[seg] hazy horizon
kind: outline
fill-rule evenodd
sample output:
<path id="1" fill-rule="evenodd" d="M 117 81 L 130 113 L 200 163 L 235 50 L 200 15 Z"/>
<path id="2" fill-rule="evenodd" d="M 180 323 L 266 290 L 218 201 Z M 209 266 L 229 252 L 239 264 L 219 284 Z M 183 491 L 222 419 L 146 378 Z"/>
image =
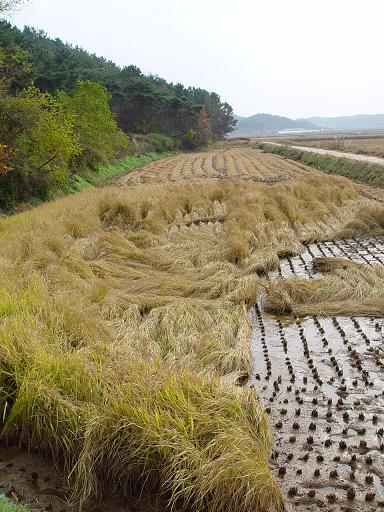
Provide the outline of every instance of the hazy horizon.
<path id="1" fill-rule="evenodd" d="M 144 73 L 156 74 L 170 81 L 203 88 L 214 91 L 231 104 L 237 116 L 247 117 L 262 112 L 294 118 L 319 116 L 328 117 L 362 114 L 379 114 L 384 112 L 384 66 L 380 67 L 381 27 L 384 16 L 384 5 L 378 0 L 367 0 L 361 9 L 361 2 L 341 0 L 336 4 L 328 0 L 315 4 L 301 0 L 277 0 L 262 4 L 248 0 L 239 0 L 236 4 L 231 0 L 205 2 L 197 0 L 193 4 L 172 0 L 165 0 L 160 3 L 153 0 L 84 0 L 80 2 L 69 0 L 64 4 L 55 0 L 34 0 L 8 18 L 19 27 L 27 25 L 42 29 L 51 37 L 57 37 L 122 65 L 136 64 Z"/>
<path id="2" fill-rule="evenodd" d="M 291 119 L 297 120 L 299 119 L 318 118 L 318 117 L 325 118 L 351 117 L 360 116 L 370 115 L 374 116 L 375 115 L 380 116 L 384 115 L 384 113 L 382 112 L 378 112 L 376 113 L 368 114 L 364 113 L 360 113 L 343 115 L 320 116 L 316 115 L 312 115 L 303 117 L 304 116 L 296 117 L 291 117 Z M 248 115 L 250 116 L 242 116 L 238 115 L 235 111 L 235 115 L 238 117 L 245 118 L 252 117 L 258 115 L 270 114 L 274 116 L 288 117 L 290 116 L 286 116 L 279 114 L 278 114 L 271 112 L 256 112 L 253 114 Z"/>

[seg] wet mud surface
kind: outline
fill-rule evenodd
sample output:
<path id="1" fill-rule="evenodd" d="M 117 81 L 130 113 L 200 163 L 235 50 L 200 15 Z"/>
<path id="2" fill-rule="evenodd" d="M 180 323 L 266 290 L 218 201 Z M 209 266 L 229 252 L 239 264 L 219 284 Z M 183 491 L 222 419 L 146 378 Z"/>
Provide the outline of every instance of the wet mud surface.
<path id="1" fill-rule="evenodd" d="M 276 441 L 271 464 L 292 508 L 300 510 L 359 511 L 384 511 L 384 319 L 353 317 L 309 317 L 305 318 L 277 317 L 266 314 L 261 301 L 252 313 L 254 326 L 252 348 L 255 358 L 255 374 L 249 383 L 255 387 L 275 429 Z M 359 240 L 349 240 L 310 245 L 304 254 L 281 261 L 281 269 L 270 277 L 297 275 L 310 279 L 316 278 L 311 262 L 315 256 L 336 256 L 367 264 L 384 264 L 384 237 Z"/>
<path id="2" fill-rule="evenodd" d="M 6 447 L 0 446 L 0 494 L 5 494 L 12 502 L 20 502 L 34 510 L 52 512 L 80 512 L 80 506 L 68 502 L 69 492 L 68 481 L 60 471 L 53 466 L 52 461 L 43 458 L 16 447 Z M 91 501 L 81 508 L 81 512 L 167 512 L 167 508 L 158 497 L 141 497 L 137 494 L 129 503 L 111 498 L 106 498 L 104 502 L 97 501 Z"/>

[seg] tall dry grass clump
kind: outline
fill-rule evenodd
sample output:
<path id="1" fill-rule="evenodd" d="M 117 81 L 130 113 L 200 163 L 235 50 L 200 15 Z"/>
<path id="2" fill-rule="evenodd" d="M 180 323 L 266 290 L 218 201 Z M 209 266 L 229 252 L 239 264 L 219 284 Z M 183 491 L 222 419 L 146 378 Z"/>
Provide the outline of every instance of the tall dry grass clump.
<path id="1" fill-rule="evenodd" d="M 380 265 L 371 265 L 361 264 L 342 258 L 323 257 L 314 259 L 313 264 L 315 270 L 326 275 L 310 280 L 297 277 L 275 280 L 268 286 L 266 306 L 267 311 L 279 314 L 293 313 L 299 316 L 314 315 L 337 315 L 384 316 L 384 268 Z"/>
<path id="2" fill-rule="evenodd" d="M 384 209 L 380 204 L 380 206 L 372 204 L 374 205 L 367 205 L 359 209 L 355 216 L 345 227 L 342 234 L 345 238 L 357 236 L 365 237 L 368 233 L 373 236 L 382 234 L 384 227 Z"/>
<path id="3" fill-rule="evenodd" d="M 132 487 L 140 485 L 165 493 L 171 504 L 215 511 L 283 510 L 283 499 L 267 464 L 272 443 L 268 421 L 255 393 L 232 385 L 252 370 L 248 309 L 264 285 L 261 276 L 278 265 L 279 254 L 302 252 L 304 240 L 332 238 L 344 229 L 357 207 L 373 203 L 359 197 L 355 187 L 343 179 L 311 177 L 301 181 L 271 186 L 238 182 L 211 182 L 166 186 L 119 187 L 90 190 L 0 222 L 0 269 L 2 277 L 0 300 L 0 397 L 3 437 L 54 457 L 70 475 L 75 497 L 82 502 L 92 495 L 115 492 L 128 496 Z"/>

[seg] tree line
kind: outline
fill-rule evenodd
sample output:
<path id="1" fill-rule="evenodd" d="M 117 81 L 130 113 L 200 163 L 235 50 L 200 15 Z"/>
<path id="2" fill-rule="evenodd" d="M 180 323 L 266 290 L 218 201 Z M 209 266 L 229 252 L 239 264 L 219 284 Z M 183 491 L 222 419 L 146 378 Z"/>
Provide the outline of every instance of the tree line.
<path id="1" fill-rule="evenodd" d="M 217 94 L 201 89 L 170 83 L 157 76 L 143 74 L 140 69 L 132 65 L 121 68 L 112 62 L 56 39 L 49 38 L 44 32 L 28 27 L 21 30 L 4 20 L 0 20 L 0 208 L 32 196 L 45 198 L 69 181 L 72 173 L 95 167 L 133 149 L 129 134 L 163 134 L 168 149 L 182 145 L 190 149 L 221 138 L 233 129 L 236 123 L 231 106 L 221 100 Z"/>
<path id="2" fill-rule="evenodd" d="M 202 111 L 207 118 L 208 131 L 205 135 L 218 140 L 232 130 L 236 124 L 231 106 L 227 102 L 222 102 L 218 94 L 200 88 L 186 87 L 181 84 L 172 84 L 157 76 L 143 74 L 138 67 L 131 65 L 121 68 L 112 62 L 81 49 L 65 43 L 58 39 L 51 39 L 42 31 L 26 26 L 22 31 L 6 22 L 2 21 L 0 25 L 0 45 L 5 48 L 17 47 L 30 53 L 35 85 L 44 92 L 53 92 L 59 89 L 70 93 L 76 85 L 77 81 L 88 80 L 100 83 L 111 93 L 111 107 L 116 114 L 119 126 L 126 132 L 142 133 L 157 132 L 181 138 L 190 130 L 198 131 L 201 123 Z"/>

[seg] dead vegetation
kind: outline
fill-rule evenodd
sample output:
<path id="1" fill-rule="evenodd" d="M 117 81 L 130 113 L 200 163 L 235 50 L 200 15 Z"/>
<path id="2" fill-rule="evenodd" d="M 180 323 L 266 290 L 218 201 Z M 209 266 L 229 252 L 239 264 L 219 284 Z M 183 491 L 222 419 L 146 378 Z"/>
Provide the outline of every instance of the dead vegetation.
<path id="1" fill-rule="evenodd" d="M 372 265 L 362 264 L 341 258 L 322 257 L 313 259 L 313 269 L 326 275 L 310 280 L 296 277 L 287 279 L 276 280 L 271 283 L 267 290 L 267 301 L 266 305 L 267 311 L 280 314 L 292 313 L 298 316 L 317 315 L 325 315 L 334 316 L 338 315 L 351 316 L 375 316 L 379 317 L 384 315 L 384 269 L 382 265 Z"/>
<path id="2" fill-rule="evenodd" d="M 312 264 L 314 272 L 328 273 L 333 272 L 339 269 L 353 269 L 360 268 L 362 265 L 351 260 L 343 258 L 331 257 L 317 257 L 312 260 Z"/>
<path id="3" fill-rule="evenodd" d="M 263 275 L 277 267 L 280 255 L 301 253 L 304 242 L 338 237 L 350 223 L 355 211 L 378 204 L 360 195 L 354 184 L 344 179 L 304 173 L 300 180 L 271 185 L 243 181 L 209 180 L 181 184 L 93 189 L 0 222 L 2 292 L 0 298 L 0 372 L 3 437 L 50 455 L 64 466 L 70 476 L 76 500 L 113 491 L 128 496 L 132 487 L 140 485 L 165 494 L 171 505 L 185 504 L 196 510 L 237 511 L 284 509 L 283 497 L 269 469 L 268 460 L 273 441 L 266 416 L 254 391 L 232 386 L 238 379 L 252 370 L 248 309 L 264 286 Z M 268 304 L 276 304 L 274 310 L 285 311 L 289 302 L 297 310 L 308 297 L 307 307 L 318 304 L 330 283 L 325 283 L 321 292 L 283 282 L 272 288 Z M 367 280 L 348 300 L 365 298 L 380 270 L 372 269 L 377 275 L 366 274 Z M 332 274 L 328 279 L 345 284 L 346 280 Z M 343 301 L 342 289 L 333 288 Z M 339 272 L 364 272 L 359 268 Z"/>
<path id="4" fill-rule="evenodd" d="M 359 236 L 361 237 L 369 235 L 373 236 L 382 234 L 384 226 L 384 208 L 381 206 L 379 207 L 373 204 L 371 205 L 367 205 L 359 209 L 359 210 L 354 217 L 345 227 L 342 233 L 342 237 L 349 238 L 355 236 Z"/>

